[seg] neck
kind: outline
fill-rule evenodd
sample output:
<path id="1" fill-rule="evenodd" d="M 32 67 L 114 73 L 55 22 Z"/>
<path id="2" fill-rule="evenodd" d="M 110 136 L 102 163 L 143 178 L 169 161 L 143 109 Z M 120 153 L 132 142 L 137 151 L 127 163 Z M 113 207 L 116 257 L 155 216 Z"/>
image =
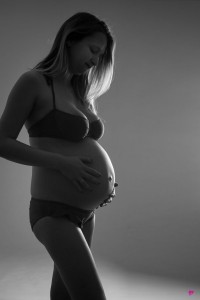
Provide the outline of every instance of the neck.
<path id="1" fill-rule="evenodd" d="M 71 87 L 71 81 L 72 75 L 67 77 L 63 75 L 60 75 L 56 76 L 56 81 L 63 85 L 70 87 Z"/>

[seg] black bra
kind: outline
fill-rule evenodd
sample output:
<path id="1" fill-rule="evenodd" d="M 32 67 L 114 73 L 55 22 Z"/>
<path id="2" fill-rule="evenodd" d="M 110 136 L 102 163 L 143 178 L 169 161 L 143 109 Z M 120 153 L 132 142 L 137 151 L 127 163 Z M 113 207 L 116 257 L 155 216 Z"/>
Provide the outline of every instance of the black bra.
<path id="1" fill-rule="evenodd" d="M 28 129 L 28 133 L 30 137 L 49 137 L 63 139 L 74 142 L 82 141 L 86 137 L 92 138 L 96 140 L 100 139 L 104 133 L 104 126 L 103 122 L 99 119 L 95 120 L 91 122 L 86 118 L 82 116 L 79 116 L 64 112 L 60 110 L 56 109 L 55 100 L 55 94 L 52 80 L 48 75 L 44 75 L 47 81 L 48 85 L 51 85 L 53 96 L 53 109 L 41 119 L 34 124 Z"/>

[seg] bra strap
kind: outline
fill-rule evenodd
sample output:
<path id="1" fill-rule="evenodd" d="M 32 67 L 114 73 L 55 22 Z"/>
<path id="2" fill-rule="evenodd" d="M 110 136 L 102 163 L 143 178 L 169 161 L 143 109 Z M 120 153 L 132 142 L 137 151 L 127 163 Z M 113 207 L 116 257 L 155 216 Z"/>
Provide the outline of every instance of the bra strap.
<path id="1" fill-rule="evenodd" d="M 54 109 L 56 109 L 55 100 L 55 94 L 54 90 L 53 79 L 51 78 L 50 77 L 51 87 L 53 95 L 53 105 Z"/>
<path id="2" fill-rule="evenodd" d="M 49 76 L 45 74 L 43 74 L 47 82 L 47 84 L 51 86 L 51 88 L 53 96 L 53 108 L 56 109 L 55 100 L 55 94 L 53 84 L 53 79 Z"/>

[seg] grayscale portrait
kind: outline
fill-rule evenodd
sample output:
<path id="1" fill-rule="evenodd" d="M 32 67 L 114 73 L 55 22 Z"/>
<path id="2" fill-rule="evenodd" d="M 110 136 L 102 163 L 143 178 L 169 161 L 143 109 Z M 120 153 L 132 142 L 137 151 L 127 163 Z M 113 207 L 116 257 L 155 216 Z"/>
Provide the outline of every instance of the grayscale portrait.
<path id="1" fill-rule="evenodd" d="M 190 0 L 153 0 L 97 1 L 85 0 L 65 1 L 61 0 L 11 1 L 0 1 L 1 63 L 0 142 L 0 300 L 151 300 L 181 300 L 200 296 L 199 230 L 200 192 L 200 102 L 199 97 L 200 1 Z"/>

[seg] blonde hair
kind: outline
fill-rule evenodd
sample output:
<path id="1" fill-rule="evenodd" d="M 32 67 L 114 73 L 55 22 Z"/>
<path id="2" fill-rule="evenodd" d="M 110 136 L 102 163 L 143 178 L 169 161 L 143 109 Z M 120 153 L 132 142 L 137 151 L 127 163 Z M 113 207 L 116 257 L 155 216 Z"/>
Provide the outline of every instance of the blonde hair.
<path id="1" fill-rule="evenodd" d="M 98 64 L 85 72 L 81 74 L 74 74 L 71 79 L 71 83 L 74 91 L 79 100 L 86 105 L 93 112 L 97 115 L 97 110 L 95 100 L 107 91 L 109 90 L 113 78 L 114 70 L 114 59 L 116 44 L 112 35 L 111 30 L 107 24 L 92 14 L 87 12 L 78 12 L 64 22 L 60 28 L 56 36 L 51 49 L 48 55 L 33 68 L 34 69 L 44 74 L 54 77 L 61 74 L 67 77 L 70 74 L 68 68 L 67 41 L 78 41 L 97 32 L 101 32 L 105 34 L 107 38 L 107 46 L 103 55 L 99 59 Z"/>

